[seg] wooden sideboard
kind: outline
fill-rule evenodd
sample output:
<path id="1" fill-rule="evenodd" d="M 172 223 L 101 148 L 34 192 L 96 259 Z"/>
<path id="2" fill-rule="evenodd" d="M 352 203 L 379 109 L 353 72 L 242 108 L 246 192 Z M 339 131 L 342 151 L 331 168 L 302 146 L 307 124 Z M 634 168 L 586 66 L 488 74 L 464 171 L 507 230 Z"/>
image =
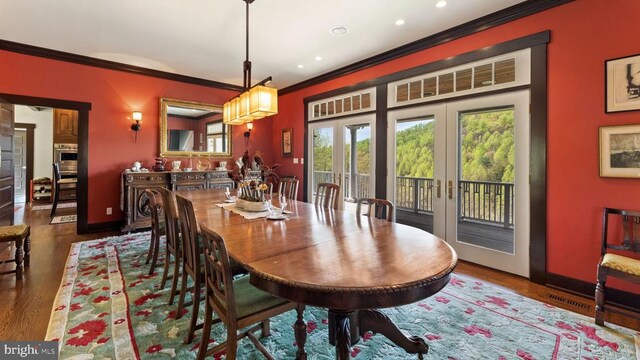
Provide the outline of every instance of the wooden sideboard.
<path id="1" fill-rule="evenodd" d="M 235 184 L 228 176 L 228 171 L 212 171 L 171 172 L 173 171 L 157 172 L 134 172 L 126 171 L 122 173 L 121 200 L 121 210 L 125 212 L 124 224 L 122 228 L 123 233 L 139 229 L 150 228 L 151 224 L 149 204 L 149 200 L 144 193 L 144 189 L 163 188 L 167 188 L 173 191 L 180 190 L 193 190 L 217 188 L 222 188 L 226 187 L 233 188 Z"/>

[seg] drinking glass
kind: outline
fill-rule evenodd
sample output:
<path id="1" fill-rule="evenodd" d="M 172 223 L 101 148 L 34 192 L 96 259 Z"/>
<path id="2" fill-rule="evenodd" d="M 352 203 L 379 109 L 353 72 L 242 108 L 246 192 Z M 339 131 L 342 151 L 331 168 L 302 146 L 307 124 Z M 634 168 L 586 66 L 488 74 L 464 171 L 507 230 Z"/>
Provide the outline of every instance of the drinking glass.
<path id="1" fill-rule="evenodd" d="M 285 213 L 286 206 L 288 205 L 287 201 L 287 197 L 285 195 L 281 195 L 279 196 L 280 208 L 280 213 L 283 214 Z"/>

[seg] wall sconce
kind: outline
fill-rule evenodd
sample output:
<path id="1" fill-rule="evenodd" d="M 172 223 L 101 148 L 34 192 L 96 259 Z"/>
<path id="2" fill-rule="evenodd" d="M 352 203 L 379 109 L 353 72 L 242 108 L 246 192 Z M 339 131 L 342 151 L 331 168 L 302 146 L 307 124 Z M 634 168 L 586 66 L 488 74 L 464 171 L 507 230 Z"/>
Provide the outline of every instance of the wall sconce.
<path id="1" fill-rule="evenodd" d="M 245 141 L 245 145 L 248 145 L 249 139 L 251 132 L 253 129 L 253 123 L 251 122 L 247 122 L 246 125 L 247 131 L 244 132 Z"/>
<path id="2" fill-rule="evenodd" d="M 135 131 L 135 140 L 137 143 L 137 134 L 141 129 L 142 113 L 139 111 L 134 111 L 132 114 L 132 118 L 136 123 L 131 125 L 131 130 Z"/>

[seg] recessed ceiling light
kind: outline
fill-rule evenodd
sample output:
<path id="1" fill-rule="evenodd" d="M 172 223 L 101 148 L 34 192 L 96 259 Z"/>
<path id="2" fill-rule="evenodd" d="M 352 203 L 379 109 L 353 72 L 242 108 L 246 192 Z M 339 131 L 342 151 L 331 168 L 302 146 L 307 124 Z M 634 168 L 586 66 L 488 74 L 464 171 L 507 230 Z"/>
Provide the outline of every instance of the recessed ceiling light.
<path id="1" fill-rule="evenodd" d="M 304 68 L 304 65 L 303 64 L 299 64 L 298 63 L 297 68 L 300 69 Z"/>
<path id="2" fill-rule="evenodd" d="M 443 0 L 436 2 L 436 7 L 441 8 L 445 7 L 447 5 L 447 1 Z"/>
<path id="3" fill-rule="evenodd" d="M 396 19 L 395 25 L 397 26 L 401 26 L 405 24 L 405 20 L 403 19 L 398 19 L 397 21 Z"/>
<path id="4" fill-rule="evenodd" d="M 317 61 L 321 61 L 322 59 L 322 57 L 320 56 L 316 56 L 315 59 Z"/>
<path id="5" fill-rule="evenodd" d="M 337 27 L 333 27 L 330 31 L 331 34 L 338 35 L 343 35 L 347 33 L 348 32 L 348 28 L 345 26 L 335 26 Z"/>

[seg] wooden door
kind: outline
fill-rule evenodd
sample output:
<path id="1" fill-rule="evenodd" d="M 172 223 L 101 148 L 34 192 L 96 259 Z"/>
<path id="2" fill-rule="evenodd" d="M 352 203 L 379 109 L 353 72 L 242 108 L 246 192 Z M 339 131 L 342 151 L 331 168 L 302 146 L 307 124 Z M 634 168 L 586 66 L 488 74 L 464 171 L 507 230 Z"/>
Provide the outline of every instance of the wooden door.
<path id="1" fill-rule="evenodd" d="M 14 221 L 14 177 L 13 154 L 14 115 L 14 105 L 0 99 L 0 226 L 8 225 L 12 225 Z"/>
<path id="2" fill-rule="evenodd" d="M 15 198 L 15 202 L 20 203 L 26 202 L 26 198 L 27 190 L 26 192 L 27 164 L 27 131 L 23 129 L 16 129 L 14 133 L 14 145 L 13 149 L 14 159 L 14 176 Z"/>
<path id="3" fill-rule="evenodd" d="M 54 109 L 54 143 L 77 143 L 78 125 L 78 113 L 76 110 L 58 109 Z"/>

